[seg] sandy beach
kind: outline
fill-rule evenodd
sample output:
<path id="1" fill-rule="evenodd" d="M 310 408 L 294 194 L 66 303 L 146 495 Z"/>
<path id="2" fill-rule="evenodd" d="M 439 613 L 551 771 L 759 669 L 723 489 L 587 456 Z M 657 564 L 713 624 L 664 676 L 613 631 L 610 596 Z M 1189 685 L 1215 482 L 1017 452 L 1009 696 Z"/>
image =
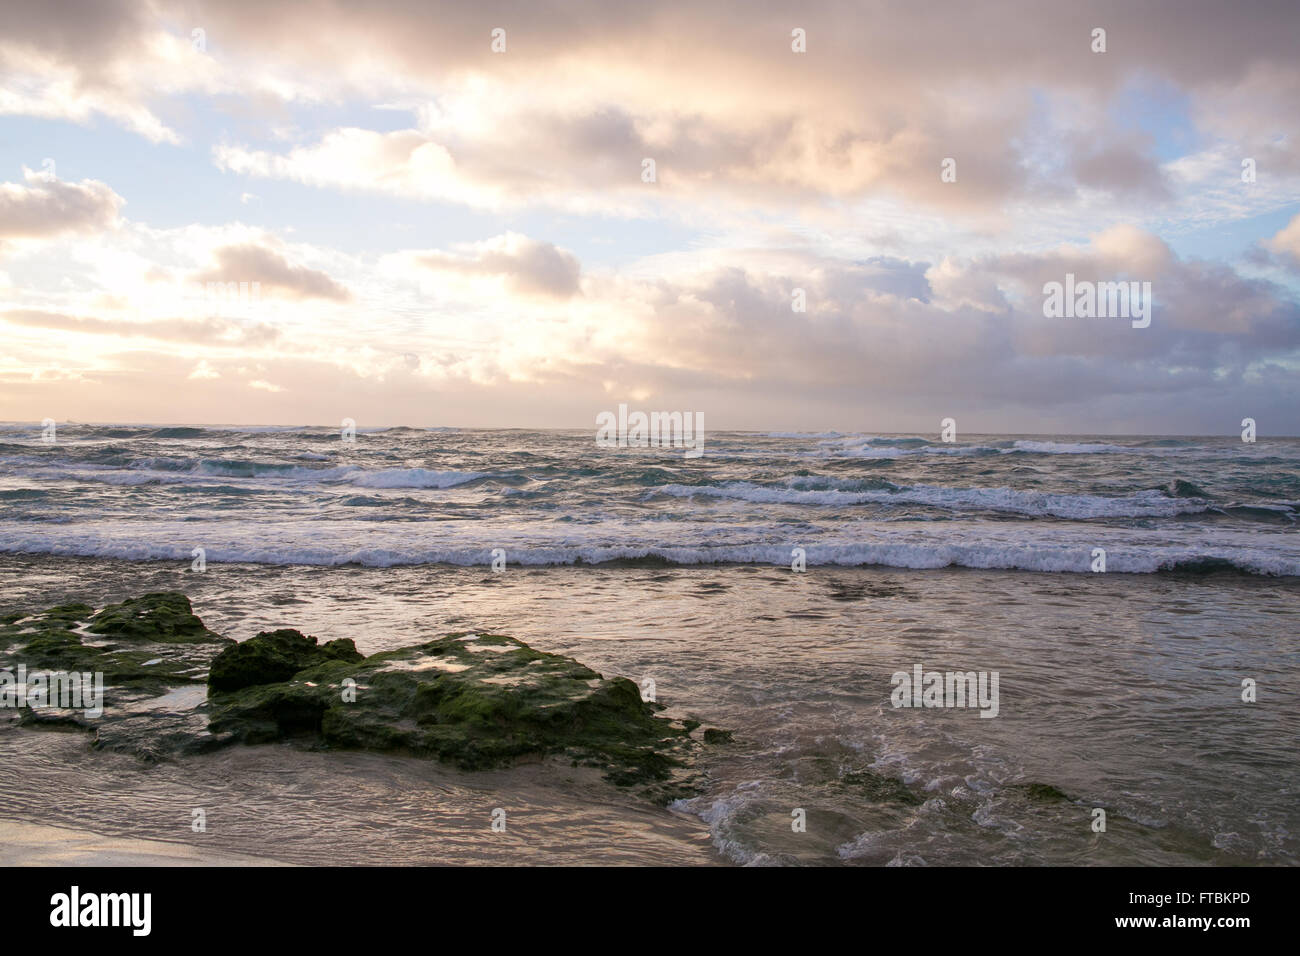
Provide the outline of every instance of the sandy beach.
<path id="1" fill-rule="evenodd" d="M 228 867 L 289 865 L 275 860 L 154 840 L 110 837 L 84 830 L 0 819 L 0 866 L 86 867 L 105 866 L 158 866 L 165 867 L 188 866 L 219 866 Z"/>

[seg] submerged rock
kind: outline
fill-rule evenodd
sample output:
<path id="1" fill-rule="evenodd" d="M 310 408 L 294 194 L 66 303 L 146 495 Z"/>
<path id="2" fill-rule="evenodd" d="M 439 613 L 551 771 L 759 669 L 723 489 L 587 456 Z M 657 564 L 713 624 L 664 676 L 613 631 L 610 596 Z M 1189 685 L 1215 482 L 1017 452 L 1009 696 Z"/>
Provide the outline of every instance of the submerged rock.
<path id="1" fill-rule="evenodd" d="M 37 615 L 11 614 L 0 618 L 0 666 L 102 672 L 113 693 L 106 692 L 104 714 L 93 718 L 65 710 L 26 711 L 25 722 L 51 726 L 72 724 L 95 731 L 94 745 L 157 759 L 236 743 L 257 744 L 290 740 L 318 747 L 381 751 L 435 758 L 468 770 L 499 767 L 523 758 L 565 757 L 575 765 L 598 767 L 615 785 L 634 786 L 661 802 L 693 794 L 699 789 L 690 764 L 699 744 L 691 735 L 700 722 L 671 720 L 659 715 L 663 705 L 642 700 L 638 687 L 626 678 L 606 678 L 572 658 L 541 652 L 511 637 L 492 634 L 450 634 L 416 646 L 363 657 L 349 638 L 323 643 L 292 629 L 269 630 L 238 644 L 206 629 L 183 594 L 161 593 L 125 601 L 96 612 L 86 605 L 65 605 Z M 729 739 L 728 732 L 708 729 L 711 742 Z"/>
<path id="2" fill-rule="evenodd" d="M 1012 784 L 1005 788 L 1011 791 L 1021 793 L 1031 801 L 1048 803 L 1064 801 L 1072 802 L 1073 798 L 1052 785 L 1035 782 L 1024 784 Z"/>

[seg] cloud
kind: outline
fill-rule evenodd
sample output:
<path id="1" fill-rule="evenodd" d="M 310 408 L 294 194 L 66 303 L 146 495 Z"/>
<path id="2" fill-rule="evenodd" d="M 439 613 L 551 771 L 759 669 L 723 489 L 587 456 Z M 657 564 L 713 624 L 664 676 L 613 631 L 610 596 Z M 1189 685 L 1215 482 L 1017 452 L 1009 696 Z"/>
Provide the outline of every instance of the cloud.
<path id="1" fill-rule="evenodd" d="M 158 87 L 184 87 L 198 80 L 203 67 L 191 64 L 190 69 L 170 81 L 164 78 L 177 63 L 182 41 L 166 31 L 155 7 L 123 0 L 72 0 L 68 3 L 50 4 L 34 0 L 16 0 L 5 5 L 5 28 L 0 37 L 0 114 L 19 114 L 86 122 L 100 113 L 154 142 L 178 142 L 178 138 L 146 104 Z M 151 72 L 155 78 L 152 91 L 148 76 Z"/>
<path id="2" fill-rule="evenodd" d="M 940 263 L 925 270 L 922 286 L 883 278 L 876 264 L 825 260 L 811 273 L 756 272 L 732 266 L 647 284 L 590 278 L 586 296 L 607 304 L 616 299 L 625 318 L 603 335 L 596 326 L 574 329 L 555 373 L 616 379 L 624 389 L 637 385 L 658 394 L 714 388 L 758 390 L 805 400 L 810 396 L 851 395 L 856 406 L 981 412 L 1014 407 L 1022 420 L 1055 408 L 1071 408 L 1080 422 L 1116 398 L 1141 396 L 1150 416 L 1173 417 L 1179 397 L 1220 389 L 1224 398 L 1253 386 L 1264 369 L 1292 364 L 1300 351 L 1300 307 L 1279 285 L 1244 277 L 1222 264 L 1180 259 L 1156 236 L 1124 226 L 1097 235 L 1088 245 Z M 1068 271 L 1081 281 L 1140 280 L 1153 285 L 1154 308 L 1151 328 L 1134 330 L 1125 319 L 1048 319 L 1042 314 L 1043 282 L 1062 280 Z M 806 289 L 807 313 L 793 313 L 790 290 Z M 910 274 L 899 265 L 893 275 Z"/>
<path id="3" fill-rule="evenodd" d="M 123 201 L 103 184 L 25 182 L 0 193 L 0 238 L 57 239 L 3 263 L 13 282 L 2 290 L 11 359 L 51 382 L 78 375 L 144 406 L 169 382 L 205 395 L 187 414 L 203 416 L 217 395 L 250 413 L 336 421 L 335 397 L 345 388 L 363 410 L 459 408 L 482 423 L 523 424 L 517 415 L 567 414 L 592 396 L 663 396 L 761 425 L 799 415 L 816 429 L 868 408 L 889 428 L 950 415 L 1002 414 L 1014 428 L 1065 420 L 1075 429 L 1140 420 L 1144 431 L 1241 406 L 1282 408 L 1296 396 L 1297 306 L 1293 289 L 1174 251 L 1228 247 L 1209 227 L 1242 222 L 1238 237 L 1293 201 L 1300 184 L 1300 68 L 1295 4 L 1262 3 L 1248 13 L 1209 0 L 1073 3 L 972 0 L 935 15 L 910 0 L 880 0 L 869 11 L 841 0 L 812 0 L 798 9 L 697 0 L 531 6 L 488 0 L 472 8 L 405 0 L 352 5 L 244 0 L 86 4 L 79 21 L 47 4 L 15 0 L 0 43 L 0 113 L 116 122 L 158 144 L 195 136 L 198 149 L 159 151 L 203 166 L 179 171 L 177 190 L 210 187 L 209 160 L 226 173 L 228 205 L 194 203 L 200 217 L 252 210 L 267 226 L 129 223 L 106 237 Z M 1046 320 L 1042 285 L 1065 277 L 1151 281 L 1156 307 L 1149 330 L 1105 320 Z M 184 277 L 258 284 L 265 297 L 255 316 L 274 325 L 181 321 Z M 1253 251 L 1253 265 L 1300 264 L 1295 220 Z M 236 343 L 258 353 L 247 365 L 199 362 L 192 346 Z M 173 347 L 105 356 L 107 335 L 154 338 Z M 330 215 L 288 219 L 306 191 L 243 179 L 307 184 Z M 334 250 L 309 244 L 348 221 L 366 222 Z M 1108 28 L 1108 53 L 1089 51 L 1092 27 Z M 793 25 L 807 28 L 808 53 L 790 51 Z M 38 334 L 40 329 L 100 336 L 63 351 L 71 336 Z M 491 53 L 489 29 L 507 30 L 508 52 Z M 1257 160 L 1258 182 L 1239 180 L 1244 157 Z M 791 312 L 792 290 L 805 290 L 807 313 Z M 641 181 L 643 159 L 656 161 L 656 182 Z M 955 160 L 956 181 L 940 179 L 943 159 Z M 205 49 L 190 45 L 193 25 L 205 29 Z M 328 321 L 348 301 L 348 323 Z"/>
<path id="4" fill-rule="evenodd" d="M 567 17 L 509 6 L 498 11 L 512 43 L 505 54 L 489 54 L 482 16 L 389 3 L 364 16 L 339 8 L 306 21 L 286 7 L 268 11 L 235 3 L 212 12 L 247 44 L 246 54 L 310 70 L 320 60 L 349 65 L 339 73 L 354 82 L 376 63 L 372 50 L 385 51 L 384 69 L 401 74 L 401 98 L 420 116 L 415 127 L 392 132 L 342 126 L 282 152 L 229 142 L 213 150 L 219 167 L 244 175 L 492 208 L 534 203 L 623 214 L 639 213 L 655 204 L 765 200 L 796 203 L 899 196 L 952 212 L 988 211 L 1019 199 L 1104 193 L 1119 199 L 1168 200 L 1172 190 L 1150 137 L 1119 128 L 1106 109 L 1134 78 L 1155 78 L 1190 96 L 1194 114 L 1210 125 L 1196 104 L 1213 99 L 1234 102 L 1238 92 L 1300 87 L 1296 58 L 1280 36 L 1294 31 L 1299 15 L 1280 6 L 1257 11 L 1248 24 L 1211 4 L 1190 18 L 1171 0 L 1133 7 L 1113 2 L 1085 11 L 1062 5 L 970 2 L 936 20 L 902 1 L 879 4 L 869 36 L 842 28 L 844 7 L 829 0 L 800 8 L 810 45 L 805 55 L 790 52 L 788 15 L 776 8 L 754 8 L 740 18 L 724 3 L 662 3 L 613 11 L 594 5 Z M 1300 129 L 1278 96 L 1269 94 L 1270 109 L 1250 108 L 1250 124 L 1212 128 L 1295 158 Z M 1112 42 L 1104 55 L 1090 52 L 1091 29 L 1104 19 Z M 639 176 L 643 158 L 657 161 L 658 190 L 647 190 Z M 1047 129 L 1038 122 L 1043 98 L 1062 101 Z M 958 163 L 956 183 L 940 181 L 940 162 L 949 157 Z M 1067 149 L 1051 158 L 1045 135 Z"/>
<path id="5" fill-rule="evenodd" d="M 456 181 L 454 163 L 446 150 L 412 130 L 384 133 L 355 128 L 343 128 L 331 132 L 314 146 L 298 147 L 283 155 L 263 150 L 252 150 L 226 145 L 214 146 L 213 157 L 218 168 L 253 177 L 287 179 L 318 186 L 377 192 L 428 199 L 445 198 L 462 198 L 484 203 L 489 202 L 489 194 L 461 195 L 460 190 L 468 188 Z"/>
<path id="6" fill-rule="evenodd" d="M 1081 152 L 1073 163 L 1076 179 L 1081 186 L 1101 189 L 1120 196 L 1162 201 L 1173 198 L 1173 193 L 1159 164 L 1155 159 L 1126 144 L 1117 144 L 1094 150 Z"/>
<path id="7" fill-rule="evenodd" d="M 450 272 L 465 275 L 484 275 L 504 278 L 510 290 L 521 294 L 568 298 L 578 294 L 581 266 L 576 257 L 550 243 L 530 239 L 520 234 L 508 233 L 482 242 L 462 244 L 453 253 L 433 252 L 413 255 L 417 264 L 435 272 Z"/>
<path id="8" fill-rule="evenodd" d="M 92 233 L 112 228 L 125 201 L 104 183 L 86 179 L 78 183 L 66 183 L 56 179 L 46 179 L 45 174 L 24 169 L 25 184 L 0 183 L 0 239 L 43 239 L 61 235 Z"/>
<path id="9" fill-rule="evenodd" d="M 283 256 L 271 249 L 255 243 L 219 247 L 212 253 L 217 265 L 193 276 L 192 281 L 203 282 L 260 284 L 261 289 L 290 299 L 322 299 L 348 303 L 353 298 L 349 290 L 324 272 L 290 264 Z"/>
<path id="10" fill-rule="evenodd" d="M 131 321 L 81 317 L 31 309 L 25 310 L 11 310 L 0 313 L 0 318 L 11 325 L 82 334 L 148 338 L 176 343 L 239 346 L 264 345 L 274 342 L 279 336 L 278 330 L 265 324 L 243 325 L 230 321 L 214 318 L 195 320 L 180 319 L 153 321 Z"/>
<path id="11" fill-rule="evenodd" d="M 1300 271 L 1300 214 L 1298 214 L 1281 230 L 1271 238 L 1261 243 L 1265 248 L 1279 257 L 1291 269 Z"/>
<path id="12" fill-rule="evenodd" d="M 757 187 L 771 200 L 795 203 L 826 198 L 846 199 L 876 194 L 907 196 L 944 208 L 974 209 L 1017 192 L 1029 180 L 1016 153 L 1005 143 L 1020 130 L 1014 113 L 973 117 L 957 127 L 940 118 L 934 129 L 859 129 L 851 125 L 832 125 L 816 114 L 771 117 L 765 124 L 730 116 L 632 114 L 621 106 L 600 102 L 567 114 L 512 98 L 509 90 L 474 90 L 431 127 L 382 132 L 350 127 L 331 130 L 314 143 L 280 153 L 226 143 L 213 148 L 217 168 L 251 177 L 288 180 L 322 188 L 375 193 L 491 209 L 537 204 L 579 212 L 601 212 L 623 216 L 646 215 L 663 203 L 691 204 L 700 200 L 750 202 Z M 945 188 L 939 177 L 942 158 L 958 156 L 961 188 Z M 493 117 L 490 127 L 469 131 L 456 124 L 468 112 Z M 644 161 L 655 162 L 655 181 L 643 181 Z M 1090 169 L 1093 181 L 1105 181 L 1107 166 Z"/>
<path id="13" fill-rule="evenodd" d="M 293 0 L 271 6 L 254 0 L 79 3 L 76 21 L 39 0 L 14 0 L 0 47 L 0 112 L 64 117 L 81 122 L 102 113 L 156 141 L 179 141 L 180 134 L 163 123 L 168 100 L 194 94 L 236 102 L 268 134 L 283 127 L 285 105 L 352 101 L 402 105 L 419 116 L 413 128 L 398 131 L 340 127 L 282 149 L 232 140 L 213 150 L 217 166 L 240 175 L 497 209 L 532 204 L 625 215 L 690 212 L 702 199 L 752 208 L 755 198 L 794 205 L 886 197 L 920 203 L 951 215 L 985 215 L 1046 195 L 1086 203 L 1096 192 L 1120 201 L 1170 199 L 1169 179 L 1150 139 L 1116 127 L 1106 108 L 1135 77 L 1151 78 L 1187 96 L 1189 113 L 1211 137 L 1231 142 L 1275 175 L 1300 175 L 1300 122 L 1289 107 L 1300 90 L 1300 69 L 1291 44 L 1300 16 L 1292 4 L 1264 4 L 1243 16 L 1219 3 L 1155 0 L 1139 5 L 1109 0 L 1081 9 L 1066 3 L 972 0 L 935 18 L 906 0 L 874 4 L 868 31 L 844 28 L 859 11 L 839 0 L 812 0 L 799 9 L 808 52 L 791 52 L 789 13 L 778 5 L 754 5 L 741 16 L 722 0 L 671 0 L 612 9 L 596 0 L 568 5 L 565 14 L 501 1 L 464 9 L 400 0 L 368 4 L 365 10 Z M 491 53 L 488 21 L 506 25 L 507 52 Z M 1046 129 L 1039 123 L 1043 100 L 1070 100 Z M 1090 52 L 1091 30 L 1104 21 L 1109 34 L 1107 53 Z M 643 158 L 656 159 L 659 182 L 649 190 L 639 177 Z M 947 157 L 957 161 L 957 182 L 940 182 L 939 163 Z M 189 24 L 202 23 L 204 44 L 192 43 Z M 1054 156 L 1049 137 L 1072 152 Z"/>

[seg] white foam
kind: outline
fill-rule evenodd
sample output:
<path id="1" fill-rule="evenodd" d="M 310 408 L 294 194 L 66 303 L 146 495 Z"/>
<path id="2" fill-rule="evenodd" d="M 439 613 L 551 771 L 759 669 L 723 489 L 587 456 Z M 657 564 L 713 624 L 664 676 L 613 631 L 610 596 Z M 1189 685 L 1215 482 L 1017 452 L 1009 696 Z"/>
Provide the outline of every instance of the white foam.
<path id="1" fill-rule="evenodd" d="M 493 547 L 506 548 L 511 565 L 540 566 L 655 558 L 682 565 L 741 563 L 789 567 L 793 546 L 805 548 L 807 565 L 875 565 L 919 569 L 958 567 L 1090 574 L 1093 548 L 1106 549 L 1108 572 L 1149 573 L 1190 562 L 1216 558 L 1248 572 L 1300 576 L 1300 541 L 1288 531 L 1248 531 L 1047 525 L 1035 521 L 907 523 L 863 522 L 831 533 L 795 532 L 781 525 L 714 525 L 695 521 L 657 522 L 652 541 L 643 525 L 603 521 L 586 528 L 529 525 L 527 529 L 470 520 L 438 522 L 435 527 L 417 523 L 340 520 L 327 523 L 233 519 L 221 521 L 104 521 L 74 525 L 0 521 L 0 552 L 178 561 L 189 564 L 193 547 L 204 546 L 208 564 L 227 562 L 329 566 L 356 564 L 375 567 L 438 563 L 468 566 L 490 566 Z"/>
<path id="2" fill-rule="evenodd" d="M 664 485 L 650 492 L 680 497 L 708 497 L 732 499 L 765 504 L 843 505 L 864 504 L 921 505 L 954 510 L 991 510 L 1025 515 L 1083 519 L 1109 517 L 1163 517 L 1204 512 L 1211 506 L 1201 498 L 1169 498 L 1160 491 L 1143 491 L 1132 495 L 1112 498 L 1088 495 L 1053 494 L 1004 488 L 949 488 L 921 485 L 884 489 L 851 490 L 802 488 L 797 486 L 799 479 L 791 479 L 784 487 L 756 485 L 749 482 L 730 482 L 720 485 Z"/>

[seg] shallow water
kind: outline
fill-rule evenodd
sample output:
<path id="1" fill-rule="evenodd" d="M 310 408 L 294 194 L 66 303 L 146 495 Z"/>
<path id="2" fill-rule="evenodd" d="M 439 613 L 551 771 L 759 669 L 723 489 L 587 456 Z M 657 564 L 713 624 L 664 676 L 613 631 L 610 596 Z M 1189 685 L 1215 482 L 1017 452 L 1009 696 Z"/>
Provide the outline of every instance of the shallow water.
<path id="1" fill-rule="evenodd" d="M 1295 864 L 1299 858 L 1300 654 L 1296 648 L 1300 582 L 1244 575 L 1054 574 L 1002 571 L 811 567 L 805 574 L 764 566 L 480 568 L 430 565 L 382 568 L 221 564 L 193 574 L 186 563 L 0 555 L 4 604 L 37 608 L 72 599 L 98 604 L 151 590 L 181 588 L 210 627 L 239 640 L 272 626 L 294 626 L 325 639 L 350 636 L 368 654 L 453 630 L 496 630 L 640 683 L 648 677 L 669 709 L 736 732 L 733 743 L 704 749 L 705 794 L 669 809 L 655 809 L 589 775 L 554 763 L 469 775 L 423 761 L 363 754 L 307 753 L 284 747 L 242 748 L 148 768 L 120 755 L 91 753 L 80 734 L 0 730 L 0 750 L 16 772 L 0 803 L 3 817 L 73 824 L 115 835 L 191 841 L 298 862 L 685 862 L 907 864 Z M 985 720 L 976 709 L 894 709 L 891 675 L 917 664 L 929 669 L 999 672 L 999 716 Z M 209 833 L 190 833 L 190 811 L 208 807 Z M 489 814 L 496 806 L 507 810 L 507 834 L 492 834 Z M 1241 702 L 1241 679 L 1257 681 L 1258 703 Z M 1107 832 L 1092 832 L 1093 807 L 1107 810 Z M 795 809 L 806 811 L 806 833 L 790 829 Z"/>

